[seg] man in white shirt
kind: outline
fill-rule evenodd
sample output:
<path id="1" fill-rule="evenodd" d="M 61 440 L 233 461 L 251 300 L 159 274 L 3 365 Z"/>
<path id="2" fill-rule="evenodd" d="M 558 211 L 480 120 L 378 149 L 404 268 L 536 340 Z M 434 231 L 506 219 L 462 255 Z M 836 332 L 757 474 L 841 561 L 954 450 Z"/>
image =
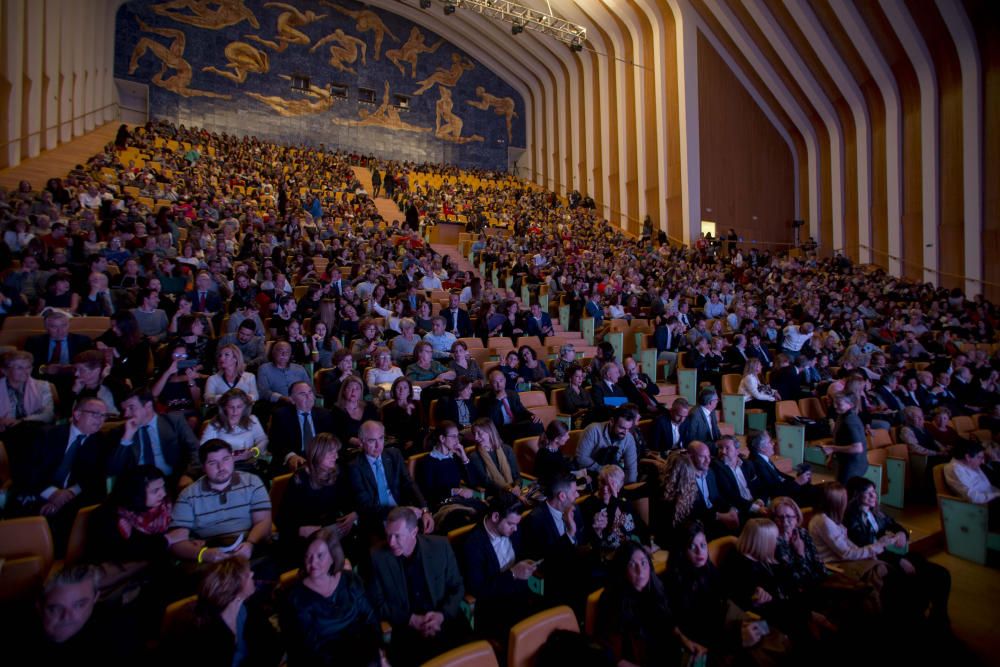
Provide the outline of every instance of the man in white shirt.
<path id="1" fill-rule="evenodd" d="M 989 528 L 991 532 L 1000 529 L 1000 489 L 992 485 L 983 468 L 986 456 L 982 443 L 972 441 L 962 441 L 955 446 L 952 452 L 954 458 L 944 466 L 944 477 L 947 487 L 954 493 L 969 502 L 989 506 Z"/>
<path id="2" fill-rule="evenodd" d="M 435 359 L 444 360 L 450 359 L 451 350 L 453 345 L 457 339 L 453 333 L 445 330 L 447 322 L 442 316 L 436 316 L 432 318 L 432 331 L 425 334 L 423 339 L 431 345 Z"/>
<path id="3" fill-rule="evenodd" d="M 814 330 L 813 323 L 807 322 L 800 325 L 789 324 L 784 329 L 784 340 L 782 346 L 783 349 L 793 361 L 798 357 L 801 352 L 803 345 L 813 336 Z"/>
<path id="4" fill-rule="evenodd" d="M 713 463 L 716 473 L 716 479 L 720 494 L 725 501 L 733 507 L 738 509 L 742 524 L 752 516 L 762 512 L 764 508 L 763 502 L 755 498 L 748 481 L 754 477 L 754 472 L 751 466 L 740 458 L 738 446 L 734 438 L 727 435 L 718 440 L 719 459 Z"/>

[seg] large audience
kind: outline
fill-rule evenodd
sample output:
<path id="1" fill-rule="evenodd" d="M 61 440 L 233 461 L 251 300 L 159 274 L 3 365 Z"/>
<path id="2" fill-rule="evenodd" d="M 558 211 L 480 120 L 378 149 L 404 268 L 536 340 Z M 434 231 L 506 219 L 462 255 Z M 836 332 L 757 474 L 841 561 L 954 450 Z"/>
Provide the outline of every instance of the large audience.
<path id="1" fill-rule="evenodd" d="M 9 468 L 3 517 L 45 516 L 60 566 L 33 600 L 9 603 L 6 650 L 33 662 L 91 658 L 116 666 L 144 658 L 201 665 L 414 665 L 477 637 L 488 639 L 502 657 L 510 626 L 540 610 L 566 603 L 586 630 L 558 654 L 588 665 L 842 664 L 862 652 L 879 661 L 949 648 L 949 572 L 909 547 L 907 530 L 881 508 L 876 485 L 866 477 L 868 440 L 885 431 L 927 463 L 925 479 L 913 479 L 912 502 L 931 502 L 936 464 L 953 493 L 988 507 L 995 530 L 1000 500 L 998 312 L 981 297 L 897 278 L 837 255 L 749 250 L 734 239 L 672 247 L 646 223 L 639 238 L 610 226 L 579 192 L 565 198 L 504 174 L 394 161 L 151 122 L 120 134 L 105 150 L 38 192 L 28 183 L 0 194 L 3 341 L 0 428 Z M 776 405 L 813 398 L 821 413 L 802 423 L 828 460 L 830 475 L 776 457 Z M 475 271 L 429 246 L 422 231 L 449 218 L 466 223 Z M 763 426 L 737 438 L 718 414 L 722 392 L 742 394 L 747 410 L 764 414 Z M 602 339 L 607 331 L 643 332 L 659 363 L 646 368 Z M 697 400 L 675 395 L 677 369 L 697 369 Z M 372 198 L 381 194 L 399 204 L 399 219 L 383 220 Z M 82 546 L 71 538 L 79 511 L 89 512 Z M 584 323 L 594 326 L 596 353 L 577 335 Z M 358 164 L 372 170 L 372 193 L 355 176 Z M 976 418 L 973 432 L 956 428 L 956 416 Z M 554 411 L 523 400 L 541 394 Z"/>

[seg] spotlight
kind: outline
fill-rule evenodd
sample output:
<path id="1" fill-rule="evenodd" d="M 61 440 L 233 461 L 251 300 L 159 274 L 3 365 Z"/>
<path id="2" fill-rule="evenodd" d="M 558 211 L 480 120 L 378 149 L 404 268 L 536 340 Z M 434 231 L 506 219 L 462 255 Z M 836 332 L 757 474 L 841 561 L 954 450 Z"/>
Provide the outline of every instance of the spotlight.
<path id="1" fill-rule="evenodd" d="M 583 50 L 583 46 L 582 41 L 578 38 L 574 38 L 570 45 L 570 49 L 574 52 L 580 52 Z"/>
<path id="2" fill-rule="evenodd" d="M 451 1 L 446 2 L 444 6 L 443 11 L 445 15 L 451 15 L 455 13 L 457 5 L 453 0 L 449 0 Z"/>
<path id="3" fill-rule="evenodd" d="M 432 0 L 420 0 L 419 4 L 421 8 L 422 9 L 427 10 L 425 9 L 430 9 L 432 5 Z"/>
<path id="4" fill-rule="evenodd" d="M 524 25 L 520 23 L 513 23 L 511 29 L 511 35 L 518 35 L 524 31 Z"/>

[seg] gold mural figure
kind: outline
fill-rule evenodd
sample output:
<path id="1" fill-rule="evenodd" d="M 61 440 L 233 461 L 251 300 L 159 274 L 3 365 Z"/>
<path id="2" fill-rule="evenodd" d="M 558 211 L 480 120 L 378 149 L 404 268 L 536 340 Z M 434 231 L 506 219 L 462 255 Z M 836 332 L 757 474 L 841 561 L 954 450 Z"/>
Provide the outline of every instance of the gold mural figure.
<path id="1" fill-rule="evenodd" d="M 367 45 L 363 40 L 347 34 L 339 28 L 332 33 L 316 42 L 309 52 L 313 53 L 328 42 L 333 42 L 341 46 L 331 46 L 329 50 L 330 56 L 328 63 L 338 70 L 356 74 L 355 70 L 347 65 L 357 61 L 359 48 L 361 55 L 361 63 L 366 65 L 366 55 Z"/>
<path id="2" fill-rule="evenodd" d="M 464 123 L 453 111 L 453 102 L 450 88 L 441 86 L 438 88 L 440 97 L 435 106 L 436 113 L 435 136 L 442 140 L 462 144 L 476 141 L 481 142 L 485 139 L 479 135 L 473 135 L 466 137 L 461 136 Z"/>
<path id="3" fill-rule="evenodd" d="M 419 82 L 421 85 L 413 94 L 419 96 L 437 84 L 450 87 L 455 86 L 465 71 L 474 69 L 474 66 L 470 61 L 463 59 L 460 54 L 454 53 L 452 56 L 452 63 L 451 67 L 447 69 L 439 67 L 427 78 Z"/>
<path id="4" fill-rule="evenodd" d="M 367 9 L 353 11 L 336 4 L 327 1 L 321 0 L 321 4 L 331 8 L 338 12 L 355 19 L 356 23 L 355 27 L 360 33 L 373 32 L 375 36 L 374 43 L 374 57 L 376 61 L 380 60 L 382 43 L 385 35 L 390 36 L 395 43 L 400 41 L 375 12 Z"/>
<path id="5" fill-rule="evenodd" d="M 289 99 L 278 96 L 267 96 L 254 92 L 246 92 L 246 95 L 267 105 L 280 115 L 286 117 L 293 117 L 319 113 L 329 110 L 335 101 L 331 93 L 332 85 L 328 84 L 323 88 L 310 83 L 309 90 L 300 92 L 309 97 Z M 279 75 L 282 79 L 291 80 L 288 75 Z"/>
<path id="6" fill-rule="evenodd" d="M 182 31 L 173 29 L 150 27 L 137 17 L 136 18 L 142 32 L 149 32 L 173 40 L 168 47 L 148 37 L 141 37 L 132 52 L 128 73 L 132 76 L 138 67 L 139 61 L 150 50 L 161 62 L 161 70 L 150 79 L 153 84 L 185 97 L 202 96 L 231 100 L 231 96 L 208 91 L 197 90 L 189 88 L 193 75 L 192 67 L 183 57 L 186 46 L 186 37 Z M 172 68 L 176 73 L 168 77 L 163 76 Z"/>
<path id="7" fill-rule="evenodd" d="M 244 4 L 245 0 L 170 0 L 149 7 L 153 12 L 161 16 L 197 27 L 207 29 L 217 30 L 239 24 L 246 19 L 254 29 L 259 29 L 260 25 L 254 13 Z M 186 13 L 181 10 L 188 10 L 192 13 Z"/>
<path id="8" fill-rule="evenodd" d="M 382 104 L 374 111 L 370 112 L 366 109 L 359 110 L 360 120 L 354 120 L 332 119 L 335 124 L 352 126 L 356 127 L 371 126 L 383 127 L 388 129 L 415 132 L 429 132 L 430 128 L 421 127 L 407 123 L 402 120 L 397 109 L 390 101 L 390 88 L 389 81 L 384 82 L 384 92 Z"/>
<path id="9" fill-rule="evenodd" d="M 243 42 L 236 41 L 229 44 L 225 47 L 225 55 L 228 61 L 226 69 L 232 68 L 233 72 L 226 71 L 212 66 L 203 67 L 201 71 L 214 73 L 227 78 L 237 83 L 244 83 L 249 73 L 267 73 L 269 69 L 269 58 L 267 53 Z"/>
<path id="10" fill-rule="evenodd" d="M 409 63 L 412 68 L 411 78 L 415 78 L 416 72 L 418 55 L 422 53 L 434 53 L 443 44 L 443 40 L 439 40 L 431 47 L 426 46 L 424 36 L 417 26 L 411 28 L 409 39 L 398 49 L 386 50 L 386 57 L 394 63 L 401 73 L 405 76 L 405 69 L 403 63 Z"/>
<path id="11" fill-rule="evenodd" d="M 297 29 L 326 17 L 326 14 L 318 15 L 310 10 L 303 12 L 288 4 L 277 2 L 268 2 L 262 5 L 266 8 L 274 8 L 286 10 L 277 17 L 276 28 L 277 35 L 274 40 L 267 40 L 257 35 L 245 35 L 245 39 L 252 40 L 271 48 L 280 53 L 287 49 L 290 44 L 308 45 L 311 41 L 309 36 Z"/>
<path id="12" fill-rule="evenodd" d="M 486 92 L 482 86 L 477 86 L 476 90 L 476 94 L 479 100 L 467 100 L 467 104 L 481 110 L 487 110 L 492 107 L 496 115 L 505 117 L 508 137 L 508 142 L 512 141 L 512 118 L 518 116 L 515 110 L 515 101 L 510 97 L 498 97 Z"/>

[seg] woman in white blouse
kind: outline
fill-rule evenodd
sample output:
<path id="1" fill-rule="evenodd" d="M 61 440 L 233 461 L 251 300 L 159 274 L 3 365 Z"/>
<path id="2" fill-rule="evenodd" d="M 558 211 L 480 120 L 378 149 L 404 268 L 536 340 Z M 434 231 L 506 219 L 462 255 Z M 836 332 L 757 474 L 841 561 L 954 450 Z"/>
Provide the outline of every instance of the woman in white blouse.
<path id="1" fill-rule="evenodd" d="M 245 372 L 245 366 L 243 356 L 237 345 L 230 344 L 221 347 L 217 350 L 216 357 L 217 372 L 208 378 L 205 386 L 204 399 L 207 404 L 216 404 L 221 396 L 230 390 L 237 388 L 246 393 L 252 403 L 257 401 L 259 397 L 255 375 Z"/>
<path id="2" fill-rule="evenodd" d="M 744 398 L 746 408 L 763 410 L 768 416 L 768 424 L 775 424 L 775 406 L 780 397 L 777 392 L 761 382 L 759 376 L 763 367 L 759 358 L 752 357 L 747 360 L 743 376 L 740 382 L 738 391 Z"/>
<path id="3" fill-rule="evenodd" d="M 377 398 L 377 402 L 381 403 L 383 397 L 396 379 L 403 376 L 402 370 L 392 363 L 392 353 L 388 348 L 383 346 L 376 349 L 373 358 L 375 364 L 367 369 L 365 376 L 365 383 L 371 395 Z"/>
<path id="4" fill-rule="evenodd" d="M 888 573 L 888 565 L 877 558 L 896 537 L 888 535 L 866 546 L 858 546 L 850 540 L 844 518 L 848 503 L 848 495 L 844 486 L 838 482 L 832 481 L 822 484 L 818 495 L 817 512 L 809 522 L 808 530 L 816 547 L 818 559 L 827 564 L 835 564 L 834 567 L 848 576 L 871 585 L 876 591 L 880 591 L 885 577 Z"/>
<path id="5" fill-rule="evenodd" d="M 230 444 L 238 468 L 251 471 L 255 466 L 257 460 L 266 450 L 268 439 L 257 417 L 250 413 L 253 402 L 245 392 L 237 387 L 227 391 L 218 399 L 219 409 L 218 414 L 205 425 L 200 442 L 204 444 L 207 440 L 218 438 Z"/>

